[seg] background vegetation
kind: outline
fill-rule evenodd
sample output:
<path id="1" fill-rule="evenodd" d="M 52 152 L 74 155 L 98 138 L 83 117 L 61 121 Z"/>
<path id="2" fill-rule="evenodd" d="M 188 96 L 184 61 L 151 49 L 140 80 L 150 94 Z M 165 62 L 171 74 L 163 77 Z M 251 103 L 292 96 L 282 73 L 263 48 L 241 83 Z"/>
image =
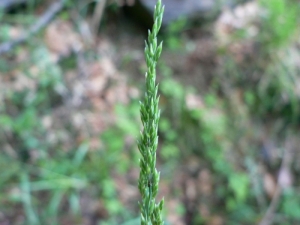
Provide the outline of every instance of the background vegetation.
<path id="1" fill-rule="evenodd" d="M 45 225 L 82 224 L 87 225 L 140 224 L 138 202 L 140 198 L 137 184 L 139 172 L 139 152 L 136 145 L 136 138 L 140 135 L 139 102 L 144 92 L 144 73 L 146 69 L 143 52 L 148 29 L 127 15 L 118 1 L 108 1 L 102 14 L 96 13 L 100 2 L 80 1 L 60 1 L 65 5 L 57 9 L 52 20 L 46 21 L 43 26 L 2 52 L 4 45 L 20 38 L 49 10 L 53 1 L 31 1 L 0 13 L 0 140 L 1 151 L 0 164 L 0 224 L 33 225 L 41 224 Z M 299 28 L 300 6 L 298 1 L 272 0 L 259 0 L 246 2 L 230 10 L 224 9 L 217 18 L 210 22 L 192 23 L 186 17 L 165 26 L 159 39 L 164 41 L 164 49 L 158 70 L 161 116 L 159 128 L 158 170 L 162 172 L 158 198 L 165 196 L 165 223 L 175 225 L 185 224 L 194 225 L 276 224 L 287 225 L 300 224 L 300 152 L 299 133 L 300 117 Z"/>

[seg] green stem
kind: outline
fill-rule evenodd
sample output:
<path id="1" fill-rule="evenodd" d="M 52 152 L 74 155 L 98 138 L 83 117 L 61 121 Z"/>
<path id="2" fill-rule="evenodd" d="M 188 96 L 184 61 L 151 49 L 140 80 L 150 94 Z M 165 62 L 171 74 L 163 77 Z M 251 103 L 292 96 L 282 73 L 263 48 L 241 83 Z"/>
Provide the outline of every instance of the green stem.
<path id="1" fill-rule="evenodd" d="M 145 76 L 146 78 L 146 88 L 144 101 L 140 103 L 140 108 L 141 120 L 143 125 L 143 129 L 140 140 L 138 142 L 138 147 L 142 157 L 140 160 L 140 173 L 138 186 L 142 197 L 142 200 L 140 204 L 141 214 L 141 225 L 163 225 L 162 214 L 162 209 L 164 202 L 163 200 L 156 204 L 155 199 L 158 191 L 159 175 L 156 169 L 156 153 L 158 142 L 158 135 L 157 135 L 160 112 L 158 108 L 159 97 L 157 96 L 158 86 L 156 83 L 156 66 L 162 50 L 162 42 L 157 46 L 157 35 L 162 23 L 162 20 L 164 9 L 160 0 L 158 0 L 154 12 L 154 22 L 152 30 L 148 32 L 148 40 L 145 44 L 145 57 L 148 69 Z"/>

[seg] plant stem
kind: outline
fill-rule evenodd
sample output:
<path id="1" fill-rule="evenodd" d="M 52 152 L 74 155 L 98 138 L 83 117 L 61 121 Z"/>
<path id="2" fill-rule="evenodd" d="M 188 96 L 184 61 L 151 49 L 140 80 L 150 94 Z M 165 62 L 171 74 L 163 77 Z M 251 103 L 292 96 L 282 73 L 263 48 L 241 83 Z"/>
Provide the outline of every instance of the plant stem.
<path id="1" fill-rule="evenodd" d="M 138 147 L 142 157 L 140 160 L 140 173 L 138 185 L 142 198 L 140 203 L 141 215 L 141 225 L 163 225 L 162 215 L 162 211 L 164 200 L 162 200 L 156 205 L 155 200 L 158 190 L 158 185 L 160 176 L 156 169 L 156 153 L 158 142 L 158 135 L 157 135 L 160 112 L 158 108 L 159 97 L 157 96 L 158 86 L 156 83 L 156 65 L 162 50 L 162 42 L 157 46 L 157 35 L 161 26 L 164 9 L 160 0 L 158 0 L 154 12 L 154 23 L 151 31 L 148 32 L 148 40 L 145 44 L 145 57 L 148 69 L 145 76 L 146 80 L 146 88 L 144 101 L 140 103 L 140 108 L 141 120 L 143 125 L 143 129 L 140 140 L 138 142 Z"/>

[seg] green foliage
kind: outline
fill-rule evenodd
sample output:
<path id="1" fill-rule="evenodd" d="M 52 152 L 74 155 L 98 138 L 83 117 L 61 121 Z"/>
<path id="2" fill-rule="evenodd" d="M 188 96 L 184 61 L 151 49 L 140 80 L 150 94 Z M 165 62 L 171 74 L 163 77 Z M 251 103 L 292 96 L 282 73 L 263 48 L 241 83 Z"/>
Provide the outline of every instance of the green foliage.
<path id="1" fill-rule="evenodd" d="M 242 173 L 232 173 L 229 177 L 229 188 L 233 191 L 234 195 L 234 199 L 229 199 L 227 207 L 231 210 L 235 210 L 239 205 L 240 202 L 245 202 L 245 201 L 249 194 L 248 187 L 249 189 L 249 179 L 247 175 Z"/>
<path id="2" fill-rule="evenodd" d="M 253 48 L 254 52 L 249 55 L 245 54 L 246 59 L 245 62 L 237 62 L 234 56 L 230 53 L 224 57 L 225 62 L 223 68 L 223 75 L 230 78 L 228 82 L 232 84 L 232 88 L 241 88 L 243 92 L 243 98 L 247 105 L 247 110 L 260 117 L 271 118 L 277 118 L 283 124 L 299 124 L 299 96 L 297 93 L 297 83 L 299 71 L 295 60 L 299 54 L 297 50 L 297 35 L 299 31 L 300 8 L 299 4 L 294 1 L 274 0 L 276 1 L 259 0 L 258 16 L 250 26 L 257 27 L 257 35 L 250 37 L 242 36 L 236 37 L 237 33 L 243 32 L 243 29 L 239 29 L 231 36 L 232 42 L 236 42 L 241 44 L 247 42 L 254 44 Z M 249 28 L 250 25 L 244 28 Z"/>
<path id="3" fill-rule="evenodd" d="M 284 119 L 284 123 L 299 123 L 299 117 L 297 116 L 299 111 L 299 97 L 297 93 L 297 84 L 298 70 L 291 55 L 297 54 L 293 49 L 293 43 L 295 35 L 299 32 L 298 28 L 299 22 L 300 8 L 299 4 L 280 0 L 271 3 L 268 1 L 261 0 L 260 2 L 265 11 L 262 20 L 262 25 L 259 37 L 262 43 L 262 52 L 268 52 L 267 60 L 264 63 L 263 68 L 259 68 L 262 72 L 263 75 L 258 86 L 258 95 L 256 95 L 256 102 L 252 96 L 252 108 L 258 108 L 260 115 L 270 113 L 276 116 L 281 115 Z"/>
<path id="4" fill-rule="evenodd" d="M 182 17 L 178 19 L 169 24 L 166 30 L 166 34 L 164 38 L 167 41 L 165 41 L 168 48 L 173 49 L 180 49 L 181 45 L 182 47 L 183 41 L 181 37 L 180 39 L 180 35 L 185 28 L 186 30 L 187 24 L 187 19 L 184 17 Z"/>
<path id="5" fill-rule="evenodd" d="M 275 47 L 275 48 L 280 47 L 289 43 L 290 38 L 294 35 L 297 29 L 299 20 L 299 14 L 300 10 L 299 5 L 288 1 L 282 0 L 276 0 L 272 1 L 264 0 L 259 0 L 260 4 L 264 7 L 264 14 L 262 18 L 262 29 L 261 27 L 262 32 L 260 33 L 262 44 L 265 48 L 271 50 Z"/>
<path id="6" fill-rule="evenodd" d="M 283 200 L 281 204 L 282 210 L 285 216 L 292 219 L 293 220 L 300 220 L 300 197 L 298 193 L 296 193 L 296 190 L 291 190 L 284 191 Z"/>
<path id="7" fill-rule="evenodd" d="M 120 104 L 115 106 L 115 111 L 117 118 L 116 125 L 112 126 L 102 133 L 101 137 L 101 141 L 103 142 L 106 151 L 110 152 L 109 156 L 105 157 L 105 161 L 107 161 L 107 167 L 110 167 L 110 165 L 115 165 L 114 167 L 118 173 L 122 174 L 126 174 L 132 164 L 138 165 L 138 160 L 139 156 L 136 152 L 136 143 L 133 141 L 129 143 L 125 143 L 125 140 L 128 139 L 132 140 L 139 135 L 138 116 L 139 103 L 137 103 L 137 99 L 132 99 L 128 106 L 120 105 Z"/>

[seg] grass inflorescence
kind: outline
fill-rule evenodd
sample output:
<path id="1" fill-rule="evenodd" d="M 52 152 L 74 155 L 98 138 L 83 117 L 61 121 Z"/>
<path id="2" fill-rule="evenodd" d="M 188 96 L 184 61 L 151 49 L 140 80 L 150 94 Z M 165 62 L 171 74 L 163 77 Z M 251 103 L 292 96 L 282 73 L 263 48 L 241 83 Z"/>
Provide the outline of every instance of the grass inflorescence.
<path id="1" fill-rule="evenodd" d="M 158 191 L 159 173 L 156 168 L 156 153 L 158 142 L 158 136 L 157 134 L 160 115 L 160 111 L 158 108 L 159 97 L 157 94 L 158 90 L 158 86 L 156 83 L 156 66 L 162 50 L 162 41 L 158 46 L 157 41 L 157 35 L 161 26 L 164 9 L 160 0 L 158 0 L 154 12 L 154 23 L 151 31 L 148 32 L 148 41 L 146 41 L 145 54 L 146 63 L 148 69 L 145 76 L 146 80 L 146 88 L 144 101 L 140 103 L 140 108 L 141 120 L 143 125 L 143 129 L 140 140 L 138 142 L 138 147 L 142 157 L 140 160 L 140 173 L 138 186 L 142 197 L 140 204 L 141 214 L 141 225 L 159 225 L 163 224 L 162 215 L 162 211 L 164 200 L 162 200 L 156 204 L 155 199 Z"/>

